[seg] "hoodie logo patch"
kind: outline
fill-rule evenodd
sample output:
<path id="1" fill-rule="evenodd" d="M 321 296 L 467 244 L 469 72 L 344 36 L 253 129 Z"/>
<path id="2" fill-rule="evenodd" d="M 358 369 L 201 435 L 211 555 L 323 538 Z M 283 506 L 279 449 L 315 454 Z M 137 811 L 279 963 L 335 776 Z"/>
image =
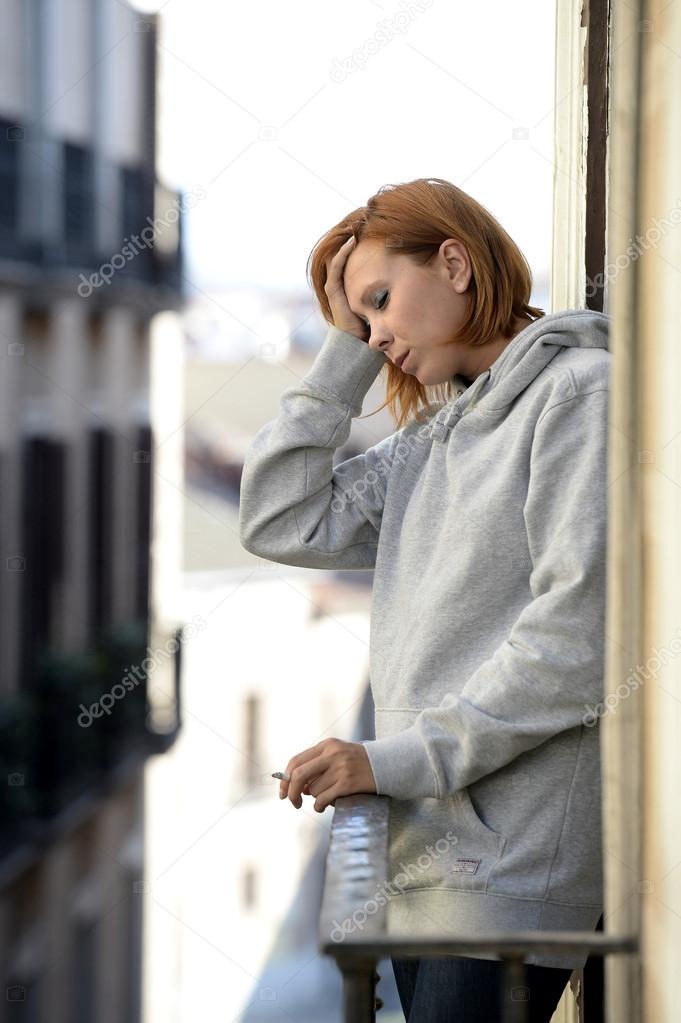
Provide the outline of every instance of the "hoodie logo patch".
<path id="1" fill-rule="evenodd" d="M 474 874 L 477 870 L 482 860 L 473 858 L 459 858 L 454 863 L 450 869 L 451 872 L 458 872 Z"/>

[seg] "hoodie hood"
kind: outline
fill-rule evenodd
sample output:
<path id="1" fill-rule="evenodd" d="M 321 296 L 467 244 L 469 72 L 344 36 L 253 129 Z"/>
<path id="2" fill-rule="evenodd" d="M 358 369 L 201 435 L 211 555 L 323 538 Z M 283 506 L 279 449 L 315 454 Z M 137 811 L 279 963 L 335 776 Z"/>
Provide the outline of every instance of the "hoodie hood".
<path id="1" fill-rule="evenodd" d="M 427 434 L 435 440 L 446 441 L 450 431 L 464 414 L 470 413 L 474 407 L 483 410 L 500 409 L 511 403 L 532 382 L 560 351 L 567 347 L 608 349 L 610 316 L 601 312 L 577 309 L 545 314 L 526 326 L 507 345 L 492 365 L 482 373 L 469 386 L 458 373 L 452 379 L 455 395 L 435 414 Z"/>

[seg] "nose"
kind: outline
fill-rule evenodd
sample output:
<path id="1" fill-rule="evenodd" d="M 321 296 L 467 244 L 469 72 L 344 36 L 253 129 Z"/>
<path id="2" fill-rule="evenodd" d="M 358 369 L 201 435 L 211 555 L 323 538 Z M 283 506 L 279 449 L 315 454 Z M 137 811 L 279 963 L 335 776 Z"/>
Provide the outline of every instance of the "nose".
<path id="1" fill-rule="evenodd" d="M 383 352 L 387 354 L 388 348 L 392 341 L 392 334 L 384 328 L 379 327 L 375 330 L 372 330 L 368 343 L 370 347 Z"/>

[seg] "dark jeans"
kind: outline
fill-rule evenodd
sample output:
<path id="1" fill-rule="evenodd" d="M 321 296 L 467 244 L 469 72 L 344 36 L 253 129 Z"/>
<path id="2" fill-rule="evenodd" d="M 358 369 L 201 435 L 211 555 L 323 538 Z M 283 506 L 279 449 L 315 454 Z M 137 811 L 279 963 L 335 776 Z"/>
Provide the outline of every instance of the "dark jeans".
<path id="1" fill-rule="evenodd" d="M 450 957 L 391 959 L 398 992 L 407 1023 L 501 1023 L 504 981 L 502 961 L 449 956 Z M 523 988 L 517 992 L 517 999 L 526 1002 L 528 1023 L 549 1023 L 573 970 L 525 964 L 525 977 Z"/>

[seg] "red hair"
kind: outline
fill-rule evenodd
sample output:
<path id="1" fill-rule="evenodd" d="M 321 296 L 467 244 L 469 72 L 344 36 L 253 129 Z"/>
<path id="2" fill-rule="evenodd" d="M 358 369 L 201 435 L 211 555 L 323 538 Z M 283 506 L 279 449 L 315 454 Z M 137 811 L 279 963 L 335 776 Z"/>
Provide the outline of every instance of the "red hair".
<path id="1" fill-rule="evenodd" d="M 468 315 L 455 339 L 457 343 L 480 347 L 500 334 L 509 339 L 516 332 L 515 320 L 529 315 L 533 319 L 545 315 L 545 310 L 529 305 L 533 277 L 524 255 L 491 213 L 464 191 L 446 180 L 438 178 L 421 178 L 395 185 L 384 185 L 362 206 L 346 216 L 319 239 L 308 258 L 307 276 L 319 302 L 324 319 L 332 326 L 333 320 L 325 289 L 326 263 L 352 234 L 357 241 L 374 239 L 383 241 L 386 247 L 407 255 L 419 266 L 432 262 L 443 240 L 452 237 L 466 245 L 471 263 Z M 451 381 L 435 385 L 423 385 L 414 376 L 404 373 L 388 361 L 384 368 L 387 372 L 387 399 L 372 415 L 387 405 L 398 429 L 413 416 L 421 422 L 421 411 L 433 409 L 432 395 L 441 403 L 451 397 Z"/>

